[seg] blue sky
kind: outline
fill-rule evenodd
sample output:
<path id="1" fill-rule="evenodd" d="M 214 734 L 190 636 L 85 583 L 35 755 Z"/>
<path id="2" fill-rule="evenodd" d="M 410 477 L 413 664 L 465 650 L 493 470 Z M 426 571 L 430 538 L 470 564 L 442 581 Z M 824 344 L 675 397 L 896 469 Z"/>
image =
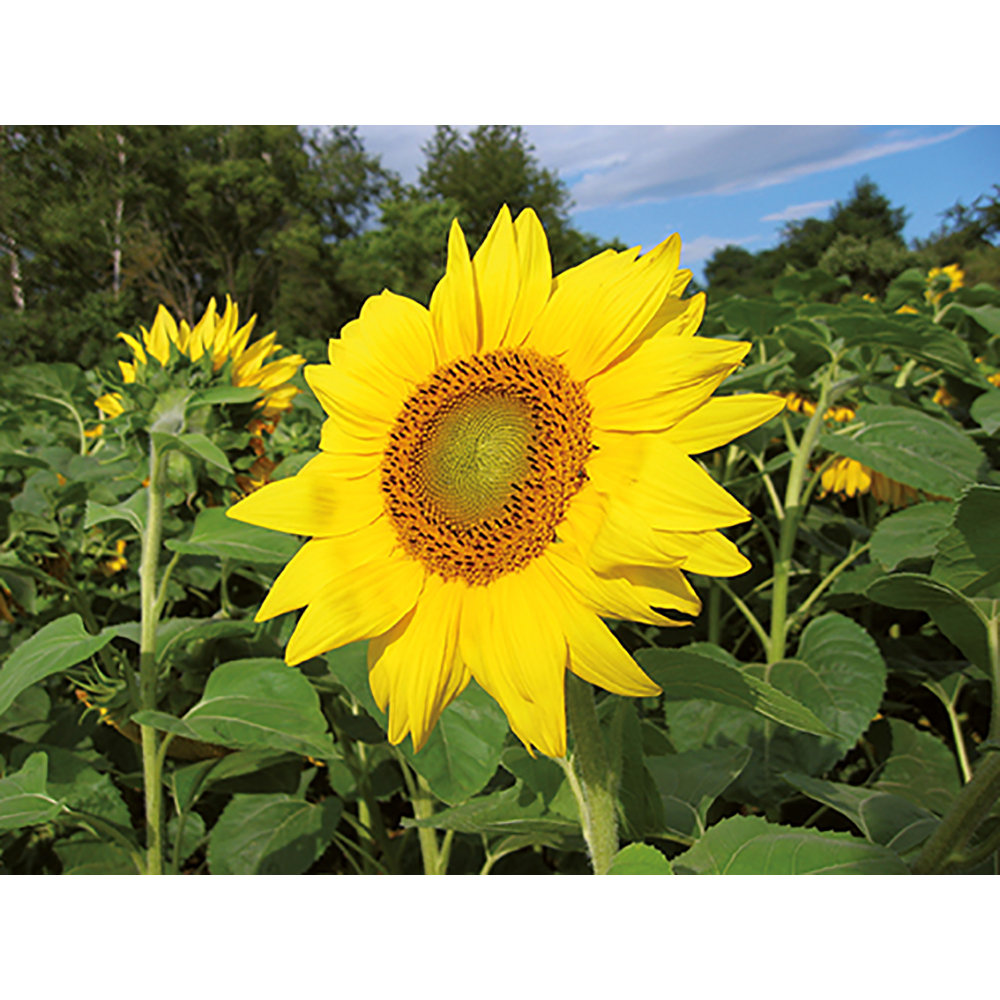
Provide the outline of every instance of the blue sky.
<path id="1" fill-rule="evenodd" d="M 577 204 L 571 213 L 576 227 L 609 238 L 617 236 L 630 245 L 652 246 L 676 231 L 680 232 L 685 248 L 681 263 L 699 272 L 715 247 L 735 242 L 753 252 L 775 245 L 785 221 L 811 216 L 826 218 L 834 201 L 848 199 L 856 180 L 867 173 L 895 206 L 904 205 L 910 215 L 904 234 L 908 240 L 928 235 L 940 225 L 940 213 L 960 199 L 967 204 L 1000 181 L 1000 126 L 525 126 L 542 165 L 558 170 Z M 368 151 L 382 154 L 384 164 L 414 181 L 422 158 L 420 147 L 432 134 L 433 126 L 362 126 L 358 126 Z"/>

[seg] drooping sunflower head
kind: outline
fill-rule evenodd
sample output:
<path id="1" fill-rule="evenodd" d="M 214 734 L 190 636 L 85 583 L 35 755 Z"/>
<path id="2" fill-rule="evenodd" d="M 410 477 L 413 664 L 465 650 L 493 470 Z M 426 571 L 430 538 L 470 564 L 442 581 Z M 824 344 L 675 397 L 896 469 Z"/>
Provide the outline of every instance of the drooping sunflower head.
<path id="1" fill-rule="evenodd" d="M 370 682 L 377 702 L 389 711 L 389 740 L 422 746 L 445 706 L 474 678 L 498 701 L 524 744 L 556 757 L 566 754 L 565 670 L 613 692 L 642 697 L 659 691 L 621 647 L 602 618 L 629 619 L 668 627 L 699 613 L 700 603 L 681 570 L 724 577 L 744 572 L 750 565 L 718 530 L 748 519 L 748 513 L 689 456 L 716 448 L 765 421 L 785 404 L 770 395 L 711 396 L 739 364 L 750 345 L 694 336 L 704 311 L 704 297 L 681 298 L 691 273 L 678 270 L 680 240 L 675 236 L 647 253 L 607 251 L 553 279 L 546 237 L 534 212 L 526 210 L 514 222 L 505 207 L 473 259 L 457 222 L 450 231 L 447 273 L 434 291 L 429 308 L 388 292 L 372 298 L 329 348 L 329 364 L 306 368 L 306 378 L 327 413 L 319 455 L 294 477 L 266 485 L 228 511 L 233 518 L 311 538 L 279 576 L 257 615 L 260 620 L 305 607 L 285 653 L 295 664 L 354 640 L 369 639 Z"/>
<path id="2" fill-rule="evenodd" d="M 133 361 L 118 361 L 123 382 L 127 385 L 136 383 L 143 368 L 154 358 L 162 368 L 168 368 L 180 357 L 195 363 L 210 358 L 213 371 L 218 372 L 227 362 L 231 362 L 231 383 L 238 387 L 256 387 L 265 393 L 255 404 L 267 419 L 272 419 L 292 407 L 292 400 L 299 390 L 289 384 L 305 360 L 299 354 L 268 361 L 282 349 L 274 332 L 247 346 L 256 322 L 256 315 L 240 327 L 238 306 L 227 295 L 225 312 L 219 317 L 213 297 L 203 316 L 193 328 L 183 319 L 178 323 L 164 306 L 160 304 L 151 328 L 140 327 L 141 339 L 125 333 L 117 334 L 131 349 Z M 107 393 L 94 402 L 105 416 L 116 417 L 123 411 L 120 393 Z"/>
<path id="3" fill-rule="evenodd" d="M 935 304 L 941 301 L 945 294 L 956 291 L 964 286 L 965 273 L 958 264 L 950 264 L 943 267 L 932 267 L 927 276 L 927 289 L 925 293 L 927 300 Z"/>

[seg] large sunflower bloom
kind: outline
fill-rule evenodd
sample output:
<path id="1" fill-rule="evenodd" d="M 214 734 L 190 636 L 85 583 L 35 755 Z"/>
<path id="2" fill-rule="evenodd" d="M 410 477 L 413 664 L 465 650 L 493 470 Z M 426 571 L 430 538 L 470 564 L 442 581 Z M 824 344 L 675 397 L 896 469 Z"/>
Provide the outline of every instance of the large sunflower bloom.
<path id="1" fill-rule="evenodd" d="M 526 209 L 514 223 L 505 207 L 473 260 L 457 222 L 450 229 L 447 270 L 426 308 L 389 292 L 371 298 L 329 349 L 330 364 L 306 368 L 306 378 L 328 414 L 318 455 L 295 477 L 269 484 L 231 508 L 229 515 L 253 524 L 312 537 L 279 576 L 257 615 L 259 621 L 306 606 L 285 653 L 292 665 L 354 640 L 367 639 L 372 694 L 389 713 L 389 740 L 422 746 L 444 708 L 474 678 L 500 703 L 520 740 L 552 757 L 566 755 L 565 670 L 618 694 L 641 697 L 660 693 L 602 623 L 601 616 L 668 626 L 679 623 L 654 608 L 696 615 L 701 604 L 680 570 L 720 576 L 742 574 L 750 564 L 717 529 L 745 521 L 749 513 L 687 456 L 716 448 L 765 421 L 785 405 L 771 396 L 710 397 L 751 345 L 693 336 L 704 312 L 704 298 L 679 299 L 691 273 L 677 270 L 681 243 L 676 235 L 646 254 L 608 251 L 553 279 L 545 235 L 535 213 Z"/>
<path id="2" fill-rule="evenodd" d="M 178 353 L 197 363 L 205 354 L 211 357 L 214 371 L 219 371 L 227 361 L 232 361 L 232 385 L 239 387 L 255 387 L 264 391 L 264 395 L 255 405 L 266 419 L 273 419 L 292 407 L 292 399 L 300 391 L 288 383 L 305 361 L 302 356 L 294 355 L 264 363 L 282 348 L 276 341 L 277 333 L 273 332 L 248 347 L 249 339 L 256 322 L 256 315 L 240 328 L 238 307 L 227 295 L 225 311 L 221 317 L 217 313 L 215 299 L 211 299 L 203 316 L 193 328 L 183 319 L 178 323 L 164 306 L 160 304 L 151 328 L 141 327 L 142 341 L 126 333 L 117 334 L 133 352 L 133 362 L 118 361 L 124 384 L 135 384 L 140 366 L 147 365 L 152 357 L 164 368 L 170 364 L 172 344 Z M 96 400 L 95 405 L 110 418 L 123 413 L 120 393 L 108 393 Z"/>

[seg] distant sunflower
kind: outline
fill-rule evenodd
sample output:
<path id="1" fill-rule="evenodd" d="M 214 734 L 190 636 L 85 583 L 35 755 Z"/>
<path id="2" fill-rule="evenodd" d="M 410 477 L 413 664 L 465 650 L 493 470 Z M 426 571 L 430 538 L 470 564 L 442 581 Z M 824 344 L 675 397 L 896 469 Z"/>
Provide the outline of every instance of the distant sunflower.
<path id="1" fill-rule="evenodd" d="M 927 289 L 924 296 L 930 303 L 938 304 L 945 294 L 956 291 L 964 286 L 965 273 L 958 264 L 950 264 L 943 267 L 934 267 L 929 270 L 927 277 Z"/>
<path id="2" fill-rule="evenodd" d="M 240 328 L 238 306 L 227 296 L 225 313 L 220 317 L 217 313 L 215 299 L 211 299 L 203 316 L 193 328 L 183 319 L 178 323 L 164 306 L 160 304 L 151 328 L 141 327 L 142 341 L 126 333 L 117 334 L 132 350 L 133 362 L 118 361 L 124 384 L 136 383 L 139 368 L 155 358 L 163 368 L 170 364 L 171 343 L 180 354 L 195 362 L 207 355 L 212 359 L 213 370 L 218 371 L 228 361 L 232 361 L 232 385 L 239 387 L 257 387 L 265 394 L 255 405 L 266 419 L 272 419 L 291 408 L 293 398 L 300 391 L 288 383 L 306 360 L 297 354 L 264 363 L 282 348 L 276 343 L 277 333 L 273 332 L 248 346 L 250 336 L 256 323 L 256 315 Z M 115 418 L 123 412 L 120 393 L 108 393 L 95 400 L 95 404 L 106 417 Z"/>
<path id="3" fill-rule="evenodd" d="M 681 240 L 674 236 L 647 253 L 607 251 L 553 279 L 545 234 L 534 212 L 526 209 L 514 223 L 505 207 L 473 260 L 457 221 L 451 227 L 446 271 L 427 308 L 387 291 L 370 299 L 329 348 L 330 364 L 306 368 L 306 379 L 328 414 L 318 455 L 297 476 L 265 485 L 228 511 L 240 521 L 312 537 L 279 576 L 257 615 L 259 621 L 306 606 L 285 653 L 292 665 L 354 640 L 369 639 L 370 684 L 378 704 L 389 711 L 389 740 L 399 744 L 409 732 L 419 750 L 442 712 L 473 677 L 500 703 L 520 740 L 550 756 L 566 755 L 565 670 L 615 693 L 651 696 L 660 691 L 618 643 L 600 616 L 667 626 L 679 623 L 653 608 L 697 615 L 701 604 L 680 570 L 725 577 L 745 572 L 750 563 L 717 530 L 746 520 L 749 513 L 688 456 L 716 448 L 764 422 L 784 405 L 769 395 L 710 396 L 747 353 L 750 344 L 694 336 L 704 311 L 704 296 L 680 299 L 691 273 L 677 270 Z"/>
<path id="4" fill-rule="evenodd" d="M 915 488 L 891 479 L 853 459 L 839 456 L 821 474 L 821 497 L 834 493 L 843 498 L 850 498 L 870 492 L 878 501 L 890 504 L 894 508 L 905 507 L 919 500 L 921 495 Z M 811 417 L 816 411 L 816 404 L 796 393 L 775 393 L 785 400 L 788 409 Z M 853 408 L 843 405 L 836 405 L 827 409 L 824 420 L 846 423 L 854 419 L 857 413 Z"/>

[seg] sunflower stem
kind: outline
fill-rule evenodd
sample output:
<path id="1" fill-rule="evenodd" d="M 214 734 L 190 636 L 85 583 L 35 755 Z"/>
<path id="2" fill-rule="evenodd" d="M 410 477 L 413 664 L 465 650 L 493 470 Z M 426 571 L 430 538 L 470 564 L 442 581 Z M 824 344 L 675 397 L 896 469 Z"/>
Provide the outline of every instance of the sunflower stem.
<path id="1" fill-rule="evenodd" d="M 578 804 L 583 833 L 590 855 L 595 875 L 607 874 L 618 849 L 616 782 L 601 733 L 591 685 L 567 672 L 566 681 L 566 700 L 569 728 L 575 745 L 570 759 L 559 759 Z"/>
<path id="2" fill-rule="evenodd" d="M 156 629 L 160 609 L 157 600 L 157 571 L 161 546 L 164 491 L 163 462 L 155 443 L 151 439 L 147 518 L 142 538 L 142 552 L 140 568 L 141 623 L 140 632 L 140 709 L 153 712 L 157 707 Z M 147 840 L 146 875 L 163 875 L 163 815 L 162 764 L 156 730 L 149 726 L 141 725 L 141 737 Z"/>
<path id="3" fill-rule="evenodd" d="M 823 425 L 825 415 L 831 400 L 831 385 L 836 366 L 834 362 L 825 373 L 816 407 L 804 432 L 801 441 L 790 447 L 793 452 L 784 504 L 785 516 L 781 523 L 777 558 L 775 562 L 772 602 L 771 631 L 768 652 L 768 664 L 784 659 L 789 625 L 787 612 L 788 608 L 789 584 L 797 533 L 808 497 L 803 490 L 810 459 Z M 786 421 L 787 433 L 792 433 Z"/>

